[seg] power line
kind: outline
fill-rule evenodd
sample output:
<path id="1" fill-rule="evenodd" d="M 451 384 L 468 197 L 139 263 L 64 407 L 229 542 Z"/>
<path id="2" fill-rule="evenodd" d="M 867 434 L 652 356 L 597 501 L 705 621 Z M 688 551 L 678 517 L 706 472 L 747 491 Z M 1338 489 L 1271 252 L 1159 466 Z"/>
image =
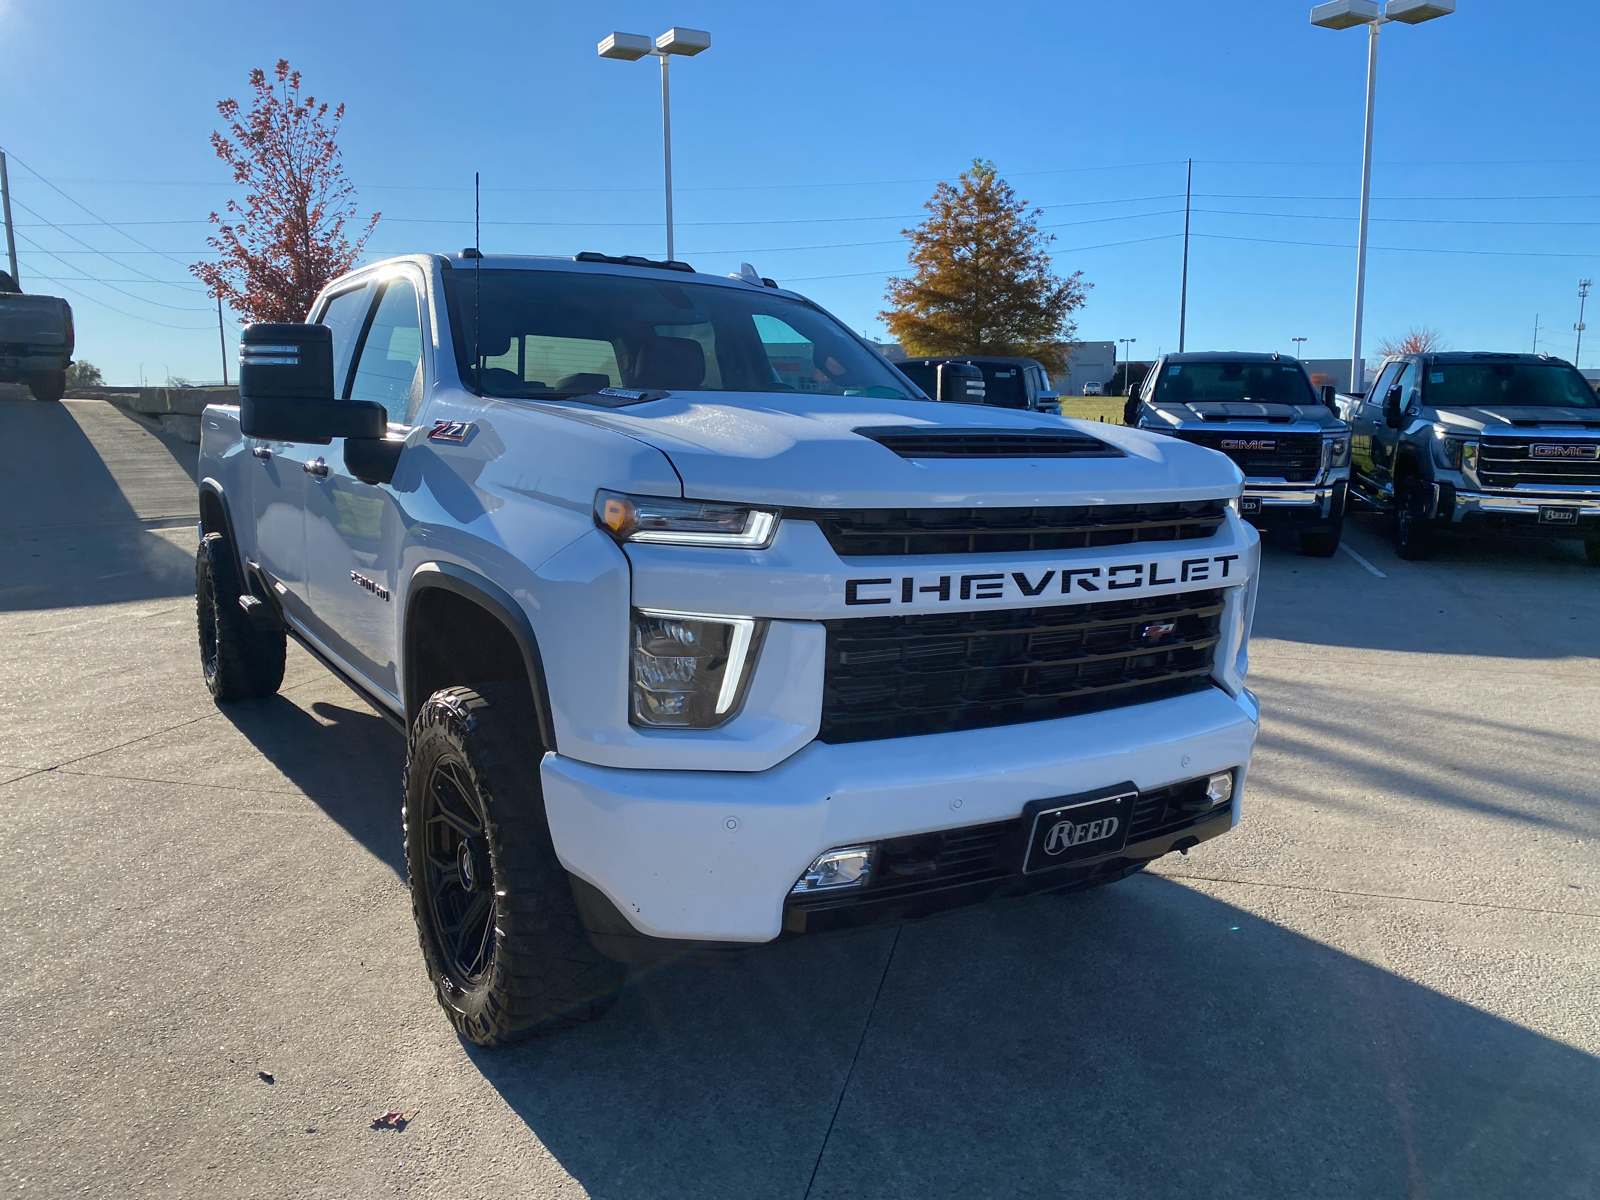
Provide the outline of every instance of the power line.
<path id="1" fill-rule="evenodd" d="M 159 251 L 129 234 L 112 223 L 105 220 L 50 181 L 29 164 L 23 162 L 13 154 L 9 156 L 21 165 L 39 180 L 87 214 L 147 250 L 171 258 L 165 252 Z M 177 259 L 170 260 L 186 266 Z"/>
<path id="2" fill-rule="evenodd" d="M 196 327 L 175 325 L 127 312 L 72 287 L 64 281 L 36 272 L 32 273 L 39 278 L 51 283 L 85 300 L 101 306 L 128 318 L 167 328 L 188 331 L 208 331 L 210 326 Z"/>
<path id="3" fill-rule="evenodd" d="M 1592 227 L 1600 225 L 1600 221 L 1539 221 L 1429 218 L 1372 217 L 1369 220 L 1393 223 L 1456 225 L 1484 225 L 1537 227 L 1556 226 Z M 1359 220 L 1358 216 L 1347 214 L 1317 214 L 1260 212 L 1232 210 L 1197 209 L 1193 211 L 1219 215 L 1231 215 L 1291 219 L 1324 220 Z"/>
<path id="4" fill-rule="evenodd" d="M 123 269 L 132 270 L 146 277 L 149 281 L 180 286 L 169 281 L 161 279 L 139 269 L 120 262 L 109 253 L 98 249 L 74 235 L 58 230 L 75 243 L 86 248 L 87 252 L 95 254 Z M 36 241 L 31 238 L 27 239 L 41 252 L 55 257 L 54 252 L 47 250 Z M 38 218 L 40 214 L 18 201 L 16 205 Z M 126 255 L 134 252 L 118 252 Z M 51 226 L 47 219 L 44 224 Z"/>
<path id="5" fill-rule="evenodd" d="M 177 311 L 209 311 L 186 306 L 176 306 L 126 292 L 112 283 L 89 276 L 71 263 L 67 262 L 55 253 L 40 246 L 26 235 L 19 235 L 34 246 L 36 252 L 44 254 L 79 272 L 82 277 L 80 282 L 89 283 L 99 283 L 122 295 L 142 303 L 150 304 Z M 152 282 L 167 282 L 158 280 Z"/>
<path id="6" fill-rule="evenodd" d="M 1393 252 L 1471 255 L 1476 256 L 1537 257 L 1591 259 L 1600 258 L 1600 253 L 1589 254 L 1527 251 L 1505 251 L 1407 247 L 1369 246 L 1369 249 Z M 1329 243 L 1198 233 L 1193 236 L 1218 240 L 1226 240 L 1270 244 L 1330 248 L 1348 251 L 1352 247 L 1347 243 Z"/>

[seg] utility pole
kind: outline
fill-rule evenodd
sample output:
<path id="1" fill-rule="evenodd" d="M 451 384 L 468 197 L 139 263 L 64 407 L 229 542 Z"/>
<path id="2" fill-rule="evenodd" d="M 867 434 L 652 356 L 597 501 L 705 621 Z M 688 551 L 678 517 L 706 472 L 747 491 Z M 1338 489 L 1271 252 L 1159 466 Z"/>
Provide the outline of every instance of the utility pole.
<path id="1" fill-rule="evenodd" d="M 221 357 L 224 387 L 228 387 L 228 371 L 227 346 L 224 331 L 223 316 L 220 292 L 217 297 L 217 309 L 219 329 L 219 341 L 221 348 Z"/>
<path id="2" fill-rule="evenodd" d="M 3 211 L 10 274 L 20 291 L 21 285 L 18 270 L 7 172 L 6 155 L 0 150 L 0 207 Z"/>
<path id="3" fill-rule="evenodd" d="M 1539 324 L 1540 316 L 1536 312 L 1534 331 L 1532 353 L 1537 354 L 1537 350 L 1539 338 Z"/>
<path id="4" fill-rule="evenodd" d="M 1180 305 L 1180 324 L 1179 353 L 1184 352 L 1186 327 L 1187 271 L 1188 267 L 1190 232 L 1190 219 L 1192 191 L 1192 158 L 1187 159 L 1182 278 Z"/>
<path id="5" fill-rule="evenodd" d="M 1585 329 L 1584 314 L 1587 295 L 1592 282 L 1590 279 L 1579 280 L 1580 313 L 1578 321 L 1574 327 L 1577 335 L 1573 365 L 1576 367 L 1580 365 L 1582 335 Z"/>

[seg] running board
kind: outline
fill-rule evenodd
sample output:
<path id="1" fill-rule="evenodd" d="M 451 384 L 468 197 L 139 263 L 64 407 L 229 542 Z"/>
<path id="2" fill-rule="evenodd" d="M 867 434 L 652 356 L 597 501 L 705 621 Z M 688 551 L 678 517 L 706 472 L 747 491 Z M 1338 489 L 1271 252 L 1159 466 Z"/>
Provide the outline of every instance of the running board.
<path id="1" fill-rule="evenodd" d="M 1352 488 L 1347 491 L 1347 506 L 1356 506 L 1361 511 L 1388 514 L 1393 511 L 1392 505 L 1370 497 L 1356 489 Z"/>
<path id="2" fill-rule="evenodd" d="M 370 707 L 396 731 L 404 737 L 407 732 L 404 721 L 372 696 L 351 676 L 334 662 L 306 637 L 291 626 L 285 624 L 286 633 L 341 682 Z"/>

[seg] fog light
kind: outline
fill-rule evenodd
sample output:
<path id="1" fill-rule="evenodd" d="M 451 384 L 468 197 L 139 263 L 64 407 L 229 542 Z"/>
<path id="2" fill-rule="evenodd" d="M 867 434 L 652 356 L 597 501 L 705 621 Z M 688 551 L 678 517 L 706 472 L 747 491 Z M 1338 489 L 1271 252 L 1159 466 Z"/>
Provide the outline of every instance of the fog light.
<path id="1" fill-rule="evenodd" d="M 1218 805 L 1231 800 L 1233 792 L 1233 773 L 1229 771 L 1212 775 L 1208 780 L 1206 795 L 1213 805 Z"/>
<path id="2" fill-rule="evenodd" d="M 832 849 L 817 857 L 792 888 L 792 893 L 807 893 L 821 890 L 864 885 L 869 878 L 872 854 L 870 844 Z"/>

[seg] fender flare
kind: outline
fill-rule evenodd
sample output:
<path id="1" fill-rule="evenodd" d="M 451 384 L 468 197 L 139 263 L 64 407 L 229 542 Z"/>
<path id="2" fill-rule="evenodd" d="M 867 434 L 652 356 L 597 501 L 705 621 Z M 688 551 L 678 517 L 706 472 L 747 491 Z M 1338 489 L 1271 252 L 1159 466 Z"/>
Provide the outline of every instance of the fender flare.
<path id="1" fill-rule="evenodd" d="M 409 647 L 416 600 L 429 590 L 444 590 L 469 600 L 493 614 L 509 632 L 521 651 L 526 675 L 530 682 L 540 735 L 547 750 L 556 751 L 556 740 L 547 682 L 535 633 L 526 612 L 504 589 L 480 574 L 452 563 L 429 561 L 419 565 L 408 580 L 401 644 L 408 649 L 404 657 L 403 699 L 408 727 L 425 697 L 413 695 L 415 685 Z"/>
<path id="2" fill-rule="evenodd" d="M 201 538 L 208 532 L 222 532 L 227 538 L 241 581 L 248 581 L 250 577 L 235 530 L 231 512 L 223 486 L 215 477 L 207 476 L 199 481 L 198 488 L 202 495 L 199 523 Z M 222 528 L 207 530 L 205 520 L 205 498 L 207 494 L 214 497 L 222 516 Z"/>

